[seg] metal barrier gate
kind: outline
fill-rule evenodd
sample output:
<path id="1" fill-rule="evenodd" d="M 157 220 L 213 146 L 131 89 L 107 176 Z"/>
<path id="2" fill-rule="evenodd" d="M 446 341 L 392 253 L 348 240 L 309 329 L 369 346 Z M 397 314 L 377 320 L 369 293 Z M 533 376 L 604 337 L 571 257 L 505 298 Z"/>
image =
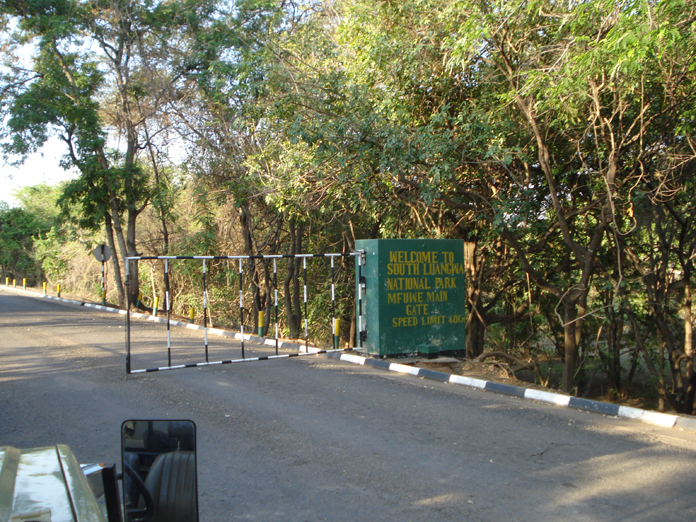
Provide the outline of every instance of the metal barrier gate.
<path id="1" fill-rule="evenodd" d="M 148 373 L 167 370 L 286 358 L 324 353 L 340 352 L 348 350 L 361 350 L 364 337 L 364 323 L 362 315 L 363 307 L 362 303 L 364 286 L 362 282 L 363 250 L 347 253 L 307 254 L 286 255 L 226 256 L 139 256 L 126 258 L 126 285 L 130 279 L 131 263 L 148 260 L 164 260 L 164 280 L 167 338 L 167 366 L 133 370 L 131 364 L 131 314 L 130 291 L 125 292 L 127 296 L 126 317 L 126 374 Z M 358 346 L 350 348 L 320 349 L 310 349 L 307 307 L 308 299 L 307 270 L 307 260 L 311 258 L 330 258 L 331 312 L 331 326 L 332 336 L 336 336 L 335 282 L 334 275 L 335 259 L 344 257 L 357 257 L 356 276 L 361 283 L 357 285 L 356 305 L 357 332 Z M 204 336 L 205 362 L 172 365 L 171 333 L 170 326 L 180 322 L 171 320 L 171 304 L 169 282 L 169 263 L 176 260 L 201 260 L 202 266 L 203 328 Z M 207 262 L 215 260 L 238 261 L 240 325 L 240 332 L 233 336 L 241 341 L 241 358 L 209 362 L 208 326 L 207 307 L 208 301 Z M 273 303 L 275 314 L 274 337 L 275 355 L 246 358 L 245 353 L 245 340 L 252 338 L 244 330 L 244 293 L 243 289 L 244 271 L 243 260 L 268 260 L 273 262 Z M 281 259 L 302 259 L 303 281 L 304 330 L 305 352 L 279 354 L 279 328 L 278 313 L 277 262 Z"/>

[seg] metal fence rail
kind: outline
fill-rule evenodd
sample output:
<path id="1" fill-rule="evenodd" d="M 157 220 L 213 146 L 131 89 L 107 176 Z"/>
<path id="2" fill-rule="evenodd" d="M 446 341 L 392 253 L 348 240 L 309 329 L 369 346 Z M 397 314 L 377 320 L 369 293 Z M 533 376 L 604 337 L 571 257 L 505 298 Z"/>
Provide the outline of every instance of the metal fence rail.
<path id="1" fill-rule="evenodd" d="M 305 351 L 309 352 L 307 260 L 311 258 L 330 258 L 331 320 L 332 338 L 337 336 L 335 277 L 334 267 L 336 258 L 358 257 L 358 281 L 362 281 L 363 251 L 344 253 L 263 255 L 203 256 L 139 256 L 126 258 L 126 284 L 128 285 L 131 266 L 133 262 L 152 260 L 164 261 L 165 298 L 167 334 L 167 367 L 132 370 L 131 363 L 131 342 L 130 291 L 125 292 L 127 296 L 126 331 L 126 374 L 148 372 L 182 368 L 282 358 L 286 358 L 291 355 L 279 355 L 279 327 L 277 273 L 278 272 L 277 261 L 283 259 L 302 259 L 302 265 Z M 169 279 L 170 261 L 176 260 L 200 260 L 202 271 L 202 291 L 205 362 L 181 365 L 172 365 L 170 318 L 172 306 L 170 295 Z M 209 361 L 208 326 L 208 297 L 207 262 L 215 260 L 238 261 L 240 326 L 241 352 L 241 359 L 212 362 Z M 244 307 L 244 270 L 243 261 L 250 260 L 273 261 L 273 293 L 275 356 L 245 358 Z M 362 284 L 359 284 L 357 293 L 358 315 L 357 319 L 359 348 L 361 348 L 364 337 L 362 315 Z M 311 353 L 329 353 L 343 349 L 314 351 Z"/>
<path id="2" fill-rule="evenodd" d="M 267 360 L 271 360 L 284 359 L 301 356 L 333 353 L 342 352 L 349 350 L 360 350 L 360 348 L 345 348 L 341 349 L 328 350 L 320 349 L 304 353 L 295 353 L 248 358 L 225 360 L 210 362 L 206 362 L 186 364 L 154 368 L 146 369 L 132 370 L 130 374 L 148 373 L 187 368 L 191 368 L 220 365 Z"/>

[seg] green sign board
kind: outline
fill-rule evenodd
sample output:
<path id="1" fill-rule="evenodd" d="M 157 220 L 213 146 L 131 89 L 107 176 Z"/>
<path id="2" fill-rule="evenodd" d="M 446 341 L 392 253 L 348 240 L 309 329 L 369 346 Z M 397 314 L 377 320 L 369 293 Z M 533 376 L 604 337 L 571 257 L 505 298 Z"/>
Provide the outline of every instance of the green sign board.
<path id="1" fill-rule="evenodd" d="M 382 356 L 395 356 L 451 354 L 465 351 L 465 331 L 466 297 L 463 240 L 438 240 L 384 239 L 380 240 L 360 240 L 356 242 L 356 250 L 365 252 L 356 262 L 356 273 L 363 276 L 363 288 L 359 290 L 362 296 L 363 347 L 368 354 Z M 360 284 L 358 276 L 355 283 Z"/>

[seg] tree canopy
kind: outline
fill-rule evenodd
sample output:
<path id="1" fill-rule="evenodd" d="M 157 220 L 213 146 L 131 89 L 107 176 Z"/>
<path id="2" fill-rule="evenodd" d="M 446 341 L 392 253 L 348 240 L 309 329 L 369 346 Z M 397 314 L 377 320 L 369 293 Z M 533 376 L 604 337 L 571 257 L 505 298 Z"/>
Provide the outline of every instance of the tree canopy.
<path id="1" fill-rule="evenodd" d="M 66 144 L 65 165 L 77 167 L 82 175 L 64 188 L 61 203 L 86 229 L 101 230 L 114 251 L 114 274 L 120 278 L 122 259 L 145 249 L 152 253 L 206 253 L 230 248 L 249 255 L 333 248 L 350 250 L 358 238 L 464 238 L 467 263 L 467 355 L 476 358 L 490 347 L 532 358 L 542 378 L 541 359 L 556 356 L 563 364 L 560 388 L 585 394 L 600 371 L 617 397 L 629 397 L 638 365 L 650 374 L 662 406 L 691 413 L 696 392 L 691 285 L 696 242 L 694 226 L 694 112 L 696 105 L 696 3 L 684 0 L 612 0 L 556 2 L 548 0 L 247 0 L 212 2 L 200 0 L 8 0 L 0 2 L 5 30 L 2 102 L 4 152 L 19 158 L 40 147 L 52 133 Z M 299 326 L 297 267 L 289 263 L 285 291 L 287 327 L 295 334 Z M 269 268 L 252 264 L 254 311 L 270 306 Z M 138 295 L 138 274 L 128 287 Z M 32 54 L 27 66 L 18 57 Z"/>

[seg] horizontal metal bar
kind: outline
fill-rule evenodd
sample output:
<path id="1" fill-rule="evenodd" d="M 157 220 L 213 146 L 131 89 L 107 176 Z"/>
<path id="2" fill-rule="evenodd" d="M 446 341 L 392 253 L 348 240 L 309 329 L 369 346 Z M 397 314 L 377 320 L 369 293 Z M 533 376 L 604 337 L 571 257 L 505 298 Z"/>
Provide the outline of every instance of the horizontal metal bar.
<path id="1" fill-rule="evenodd" d="M 282 359 L 301 356 L 325 354 L 355 350 L 360 350 L 360 348 L 345 348 L 343 349 L 319 350 L 303 353 L 295 353 L 279 355 L 264 356 L 260 357 L 218 361 L 214 362 L 206 362 L 186 364 L 147 369 L 131 370 L 130 374 L 148 373 L 171 370 L 189 368 L 212 366 L 225 364 L 251 362 L 267 360 Z"/>
<path id="2" fill-rule="evenodd" d="M 250 256 L 246 255 L 218 256 L 140 256 L 126 257 L 127 261 L 142 260 L 189 260 L 194 259 L 217 260 L 262 259 L 302 258 L 325 257 L 348 257 L 361 255 L 361 251 L 352 251 L 354 252 L 342 253 L 305 254 L 255 255 Z"/>

